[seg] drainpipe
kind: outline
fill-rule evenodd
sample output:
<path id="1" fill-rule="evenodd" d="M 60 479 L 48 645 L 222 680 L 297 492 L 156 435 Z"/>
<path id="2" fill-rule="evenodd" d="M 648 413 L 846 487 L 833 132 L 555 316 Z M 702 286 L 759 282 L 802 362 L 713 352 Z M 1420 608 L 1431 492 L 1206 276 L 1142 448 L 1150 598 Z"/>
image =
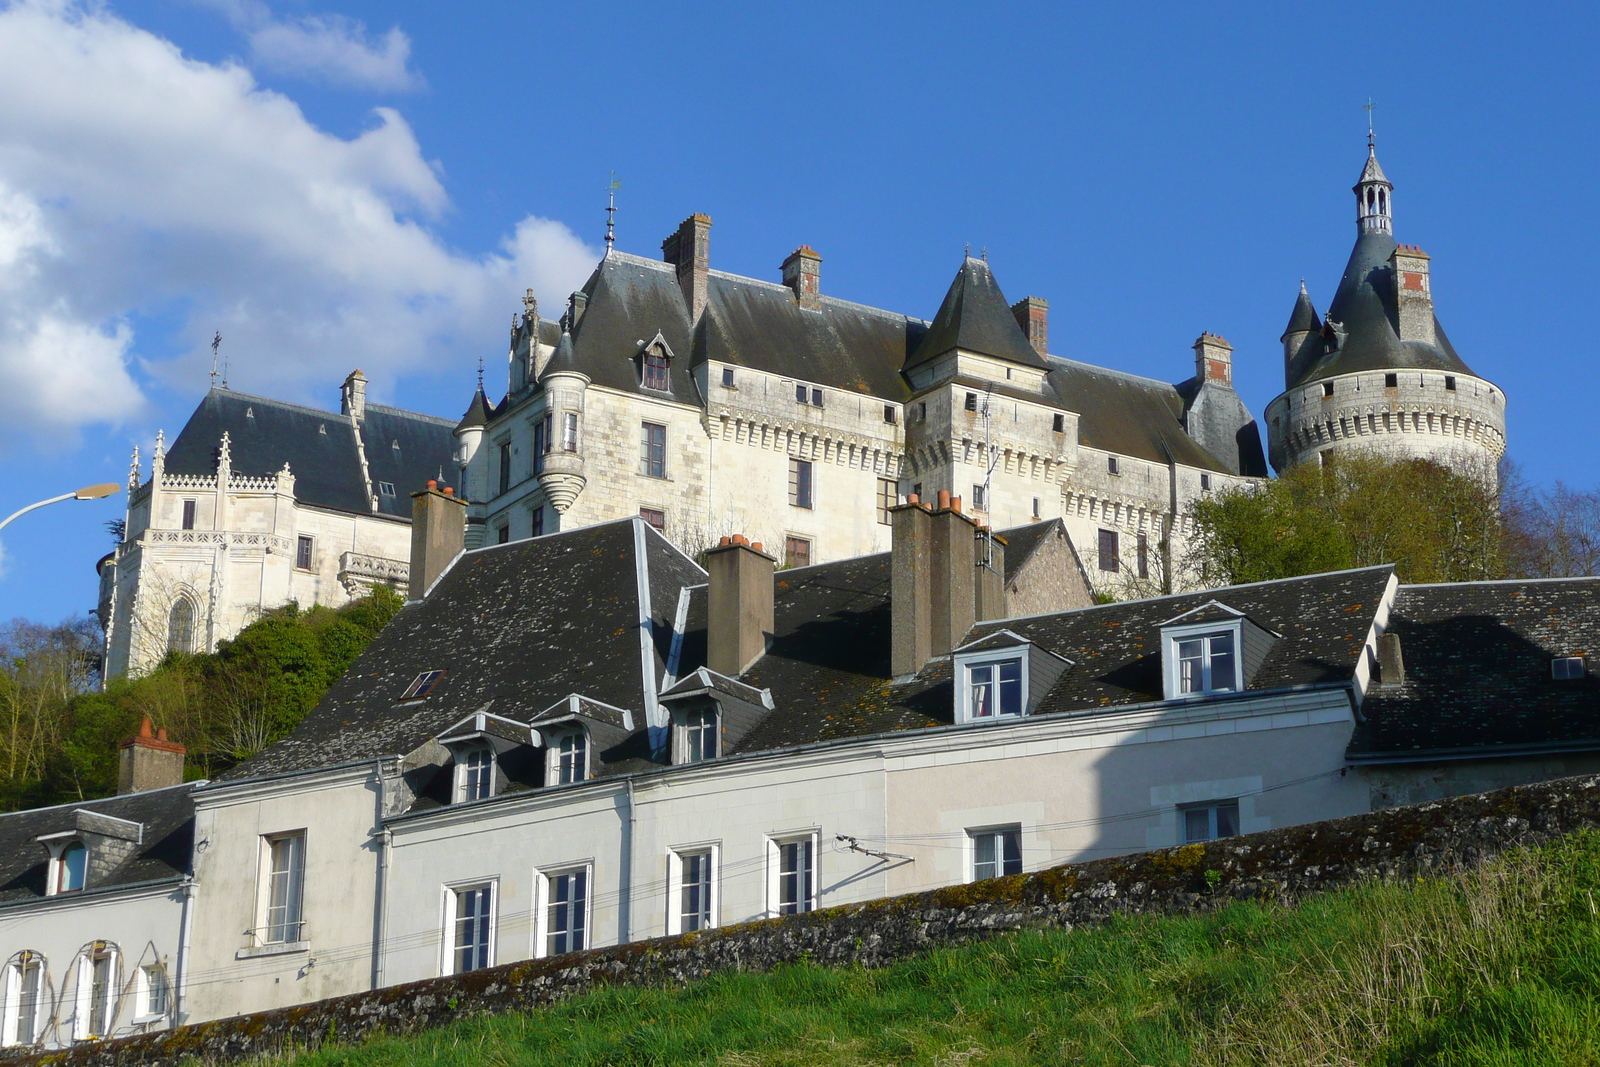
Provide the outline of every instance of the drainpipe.
<path id="1" fill-rule="evenodd" d="M 372 989 L 378 989 L 384 986 L 386 949 L 387 887 L 393 836 L 392 831 L 384 823 L 384 787 L 382 759 L 375 761 L 377 781 L 377 811 L 379 830 L 377 835 L 378 849 L 377 898 L 375 902 L 375 929 L 372 977 Z"/>
<path id="2" fill-rule="evenodd" d="M 184 895 L 180 925 L 180 939 L 176 972 L 173 1019 L 174 1025 L 182 1025 L 187 1019 L 186 1003 L 188 991 L 188 975 L 194 902 L 197 892 L 197 883 L 191 874 L 180 884 Z"/>
<path id="3" fill-rule="evenodd" d="M 619 888 L 620 909 L 619 922 L 619 944 L 632 940 L 633 868 L 636 815 L 636 801 L 633 776 L 629 775 L 625 780 L 628 811 L 620 865 L 622 884 Z"/>

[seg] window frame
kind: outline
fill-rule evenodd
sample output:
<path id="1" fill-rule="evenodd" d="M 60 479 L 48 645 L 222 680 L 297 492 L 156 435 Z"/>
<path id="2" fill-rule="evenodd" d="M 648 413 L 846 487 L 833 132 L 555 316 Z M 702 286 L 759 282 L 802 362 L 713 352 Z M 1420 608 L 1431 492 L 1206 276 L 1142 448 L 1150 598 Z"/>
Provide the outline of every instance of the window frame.
<path id="1" fill-rule="evenodd" d="M 967 882 L 974 882 L 1019 874 L 1023 872 L 1022 845 L 1022 827 L 1019 822 L 967 829 Z M 979 848 L 984 841 L 990 842 L 994 848 L 993 857 L 986 862 L 990 868 L 987 872 L 980 871 Z M 1008 856 L 1009 846 L 1015 844 L 1015 857 Z"/>
<path id="2" fill-rule="evenodd" d="M 180 530 L 191 531 L 195 529 L 197 516 L 197 499 L 187 498 L 181 501 Z"/>
<path id="3" fill-rule="evenodd" d="M 641 420 L 641 455 L 640 472 L 642 476 L 662 480 L 668 479 L 667 458 L 667 424 L 653 422 L 648 420 Z M 655 441 L 656 431 L 659 431 L 659 441 Z"/>
<path id="4" fill-rule="evenodd" d="M 562 431 L 562 452 L 570 454 L 579 454 L 579 418 L 577 412 L 563 412 Z"/>
<path id="5" fill-rule="evenodd" d="M 195 628 L 197 609 L 193 598 L 181 592 L 169 607 L 167 643 L 168 651 L 178 651 L 184 654 L 193 654 L 195 650 Z M 184 609 L 187 618 L 179 618 L 180 609 Z M 183 623 L 181 628 L 174 624 Z M 181 634 L 182 640 L 177 640 Z"/>
<path id="6" fill-rule="evenodd" d="M 795 535 L 785 534 L 784 563 L 785 569 L 796 569 L 810 566 L 812 562 L 813 539 Z M 797 554 L 794 550 L 796 545 L 804 545 L 804 562 L 797 561 Z"/>
<path id="7" fill-rule="evenodd" d="M 307 858 L 308 828 L 261 834 L 257 921 L 252 935 L 259 947 L 287 948 L 306 944 L 305 885 Z M 287 885 L 282 905 L 274 903 L 279 872 L 276 863 L 276 845 L 299 841 L 298 851 L 291 845 L 288 852 L 288 863 L 283 872 Z M 284 917 L 275 924 L 272 912 L 282 907 Z M 290 927 L 294 936 L 274 937 L 277 932 L 290 933 Z"/>
<path id="8" fill-rule="evenodd" d="M 1118 531 L 1099 527 L 1097 531 L 1097 541 L 1096 564 L 1099 571 L 1110 574 L 1117 574 L 1121 572 L 1120 559 L 1120 536 Z M 1111 547 L 1110 554 L 1105 550 L 1108 543 Z"/>
<path id="9" fill-rule="evenodd" d="M 815 470 L 813 461 L 789 456 L 789 505 L 807 510 L 815 510 Z"/>
<path id="10" fill-rule="evenodd" d="M 673 726 L 677 741 L 674 764 L 687 765 L 712 761 L 721 756 L 721 717 L 713 706 L 682 711 Z M 711 752 L 705 752 L 708 736 Z"/>
<path id="11" fill-rule="evenodd" d="M 814 828 L 810 830 L 770 835 L 768 839 L 768 880 L 767 911 L 768 917 L 808 913 L 819 908 L 820 859 L 818 843 L 821 830 Z M 784 902 L 784 849 L 791 846 L 804 846 L 805 851 L 796 855 L 804 855 L 809 861 L 804 872 L 806 876 L 806 895 L 790 904 Z M 797 875 L 802 873 L 798 870 L 790 873 Z"/>
<path id="12" fill-rule="evenodd" d="M 672 935 L 714 929 L 719 926 L 721 853 L 721 841 L 712 841 L 674 846 L 668 849 L 668 886 L 666 916 L 667 934 Z M 703 887 L 703 900 L 696 914 L 703 918 L 703 923 L 691 926 L 687 921 L 689 913 L 685 896 L 689 886 L 686 869 L 688 860 L 705 860 L 705 876 L 697 885 Z"/>
<path id="13" fill-rule="evenodd" d="M 731 389 L 736 388 L 735 383 L 735 375 L 734 368 L 729 366 L 725 366 L 721 368 L 721 384 L 723 388 Z"/>
<path id="14" fill-rule="evenodd" d="M 535 958 L 543 958 L 583 950 L 591 946 L 593 929 L 593 860 L 585 860 L 554 865 L 536 870 L 536 906 L 533 950 Z M 577 944 L 570 943 L 558 950 L 552 941 L 556 935 L 551 929 L 552 910 L 557 904 L 552 899 L 554 886 L 559 878 L 582 876 L 582 896 L 579 902 Z M 573 932 L 570 914 L 567 929 L 561 932 L 570 936 Z M 560 903 L 572 904 L 571 900 Z"/>
<path id="15" fill-rule="evenodd" d="M 658 392 L 670 392 L 670 358 L 656 345 L 652 345 L 645 349 L 641 363 L 641 387 Z"/>
<path id="16" fill-rule="evenodd" d="M 4 975 L 4 988 L 3 1019 L 0 1023 L 0 1047 L 16 1047 L 36 1044 L 40 1037 L 40 1006 L 49 999 L 45 994 L 44 976 L 47 961 L 43 955 L 31 950 L 24 950 L 8 961 Z M 25 986 L 30 973 L 34 981 L 31 994 Z M 21 1025 L 25 1018 L 28 1022 L 27 1033 L 23 1035 Z"/>
<path id="17" fill-rule="evenodd" d="M 1578 681 L 1584 679 L 1587 675 L 1587 666 L 1586 657 L 1579 655 L 1577 656 L 1561 656 L 1553 657 L 1551 661 L 1551 680 L 1556 681 Z M 1577 670 L 1573 674 L 1574 664 Z"/>
<path id="18" fill-rule="evenodd" d="M 1241 831 L 1239 797 L 1227 797 L 1176 805 L 1180 844 L 1192 844 L 1220 840 L 1240 835 Z M 1189 830 L 1189 814 L 1201 812 L 1207 812 L 1209 837 L 1191 837 Z M 1220 832 L 1221 813 L 1225 809 L 1231 809 L 1233 822 L 1232 832 L 1225 834 Z"/>
<path id="19" fill-rule="evenodd" d="M 1027 646 L 1019 646 L 1014 649 L 981 650 L 954 656 L 954 673 L 963 683 L 956 688 L 956 720 L 957 724 L 996 722 L 1007 720 L 1019 720 L 1027 717 L 1030 709 L 1030 658 Z M 1018 677 L 1016 681 L 1018 700 L 1016 713 L 997 710 L 988 714 L 977 714 L 973 693 L 978 685 L 998 687 L 1008 684 L 1006 679 L 993 676 L 986 682 L 973 681 L 973 672 L 980 670 L 991 670 L 1014 665 L 1018 668 Z"/>
<path id="20" fill-rule="evenodd" d="M 573 785 L 589 780 L 591 773 L 591 743 L 586 730 L 579 725 L 561 731 L 558 736 L 551 738 L 547 745 L 549 751 L 545 782 L 549 785 Z M 574 738 L 580 742 L 582 764 L 580 777 L 568 777 L 572 770 L 570 757 L 574 752 L 562 750 Z"/>
<path id="21" fill-rule="evenodd" d="M 1163 671 L 1166 700 L 1191 700 L 1217 696 L 1236 695 L 1244 691 L 1246 684 L 1244 676 L 1242 619 L 1233 619 L 1166 627 L 1161 630 Z M 1179 647 L 1182 642 L 1198 639 L 1210 639 L 1223 635 L 1230 636 L 1232 644 L 1233 672 L 1233 688 L 1220 688 L 1209 684 L 1203 689 L 1191 692 L 1182 692 L 1182 668 L 1179 656 Z M 1203 651 L 1203 670 L 1208 681 L 1211 673 L 1210 660 L 1213 654 L 1208 644 Z"/>
<path id="22" fill-rule="evenodd" d="M 88 843 L 72 832 L 67 832 L 57 841 L 47 843 L 51 853 L 48 865 L 46 896 L 52 896 L 81 892 L 86 888 L 90 854 Z M 67 860 L 68 853 L 80 852 L 83 857 L 81 869 L 77 871 L 78 884 L 69 886 L 63 884 L 70 870 Z"/>
<path id="23" fill-rule="evenodd" d="M 306 572 L 315 572 L 315 539 L 312 535 L 298 534 L 296 538 L 296 546 L 295 569 Z"/>
<path id="24" fill-rule="evenodd" d="M 441 681 L 447 670 L 442 668 L 420 672 L 412 681 L 398 699 L 397 703 L 411 703 L 423 701 Z"/>
<path id="25" fill-rule="evenodd" d="M 102 940 L 78 957 L 77 983 L 75 989 L 72 1034 L 74 1041 L 107 1038 L 115 1027 L 118 1003 L 120 949 L 112 942 Z"/>
<path id="26" fill-rule="evenodd" d="M 878 478 L 878 522 L 882 525 L 892 525 L 892 517 L 889 510 L 898 505 L 898 484 L 895 479 L 883 478 Z"/>
<path id="27" fill-rule="evenodd" d="M 512 485 L 511 478 L 511 443 L 509 439 L 497 442 L 497 458 L 498 468 L 497 475 L 498 495 L 508 493 Z"/>
<path id="28" fill-rule="evenodd" d="M 459 804 L 491 798 L 496 795 L 495 786 L 497 763 L 496 753 L 493 745 L 485 739 L 455 744 L 452 789 L 452 803 Z M 480 757 L 479 762 L 473 762 L 473 757 Z"/>
<path id="29" fill-rule="evenodd" d="M 136 974 L 135 1015 L 131 1021 L 136 1024 L 151 1022 L 165 1018 L 171 1013 L 172 1001 L 172 986 L 165 964 L 158 961 L 140 966 Z M 158 990 L 160 994 L 159 1003 L 156 998 Z"/>
<path id="30" fill-rule="evenodd" d="M 498 878 L 481 878 L 445 884 L 443 897 L 441 974 L 446 976 L 466 973 L 495 966 L 498 946 Z M 485 913 L 472 916 L 465 920 L 461 917 L 462 905 L 469 894 L 482 894 L 487 907 Z M 461 939 L 464 921 L 482 929 L 483 941 L 465 945 Z M 466 967 L 460 965 L 463 951 L 469 951 L 482 961 Z"/>
<path id="31" fill-rule="evenodd" d="M 665 533 L 666 519 L 666 511 L 662 508 L 654 508 L 642 505 L 638 509 L 640 518 L 648 525 L 660 532 Z M 652 516 L 659 518 L 659 522 L 653 521 Z"/>

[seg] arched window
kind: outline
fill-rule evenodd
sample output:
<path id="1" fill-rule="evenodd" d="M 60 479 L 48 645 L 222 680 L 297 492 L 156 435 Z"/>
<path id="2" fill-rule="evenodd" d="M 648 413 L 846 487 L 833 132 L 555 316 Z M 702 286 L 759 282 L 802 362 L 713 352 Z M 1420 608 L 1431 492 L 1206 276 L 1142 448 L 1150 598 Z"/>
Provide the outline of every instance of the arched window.
<path id="1" fill-rule="evenodd" d="M 5 976 L 3 1031 L 0 1040 L 4 1045 L 31 1045 L 38 1039 L 40 1007 L 46 1000 L 43 981 L 45 959 L 39 953 L 25 950 L 12 958 Z"/>
<path id="2" fill-rule="evenodd" d="M 180 597 L 173 604 L 169 613 L 168 650 L 187 654 L 193 652 L 194 622 L 195 609 L 192 601 L 185 597 Z"/>
<path id="3" fill-rule="evenodd" d="M 55 861 L 54 882 L 54 893 L 64 893 L 78 891 L 84 889 L 88 855 L 86 846 L 80 841 L 74 840 L 64 846 Z"/>

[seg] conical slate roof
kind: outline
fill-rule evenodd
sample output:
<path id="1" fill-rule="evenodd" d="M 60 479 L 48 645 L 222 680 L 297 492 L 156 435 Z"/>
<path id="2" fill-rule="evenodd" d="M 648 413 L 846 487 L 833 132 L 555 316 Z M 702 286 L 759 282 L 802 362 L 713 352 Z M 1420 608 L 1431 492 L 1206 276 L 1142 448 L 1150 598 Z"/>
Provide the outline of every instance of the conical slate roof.
<path id="1" fill-rule="evenodd" d="M 476 391 L 471 404 L 456 428 L 457 433 L 465 430 L 484 427 L 489 419 L 489 406 L 481 384 Z"/>
<path id="2" fill-rule="evenodd" d="M 1286 339 L 1289 334 L 1320 331 L 1321 324 L 1303 281 L 1290 319 L 1280 342 Z"/>
<path id="3" fill-rule="evenodd" d="M 1049 364 L 1028 342 L 985 261 L 967 256 L 926 334 L 905 364 L 907 369 L 932 360 L 956 348 L 1048 370 Z"/>
<path id="4" fill-rule="evenodd" d="M 1357 186 L 1373 182 L 1380 182 L 1386 184 L 1390 184 L 1379 163 L 1375 154 L 1375 149 L 1369 146 L 1369 155 L 1365 163 L 1361 176 L 1358 180 Z"/>

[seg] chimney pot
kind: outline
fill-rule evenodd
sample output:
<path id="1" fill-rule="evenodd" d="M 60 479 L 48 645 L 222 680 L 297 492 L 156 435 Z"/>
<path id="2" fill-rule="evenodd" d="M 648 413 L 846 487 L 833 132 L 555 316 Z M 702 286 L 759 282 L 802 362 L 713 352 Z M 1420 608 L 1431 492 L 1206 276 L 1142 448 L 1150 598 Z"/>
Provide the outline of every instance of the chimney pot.
<path id="1" fill-rule="evenodd" d="M 437 490 L 437 481 L 432 479 L 431 479 L 426 482 L 426 488 L 431 491 Z"/>
<path id="2" fill-rule="evenodd" d="M 907 495 L 906 500 L 907 504 L 914 505 L 919 503 L 919 496 L 915 492 Z"/>
<path id="3" fill-rule="evenodd" d="M 951 493 L 947 490 L 939 490 L 936 497 L 938 510 L 946 510 L 950 508 L 951 504 Z"/>
<path id="4" fill-rule="evenodd" d="M 720 538 L 719 546 L 728 546 L 731 542 L 731 538 L 725 535 Z"/>
<path id="5" fill-rule="evenodd" d="M 758 552 L 764 552 L 764 547 L 762 542 L 753 542 L 751 545 L 752 549 Z"/>
<path id="6" fill-rule="evenodd" d="M 442 490 L 443 494 L 448 497 L 453 497 L 453 487 L 445 486 Z"/>
<path id="7" fill-rule="evenodd" d="M 150 738 L 152 735 L 152 722 L 150 717 L 146 716 L 142 718 L 139 728 L 138 736 L 142 738 Z"/>
<path id="8" fill-rule="evenodd" d="M 182 784 L 185 747 L 168 739 L 166 729 L 154 730 L 149 717 L 143 717 L 137 734 L 121 742 L 119 748 L 118 796 Z"/>
<path id="9" fill-rule="evenodd" d="M 962 512 L 963 505 L 961 496 L 952 496 L 950 506 L 951 508 L 958 513 Z"/>
<path id="10" fill-rule="evenodd" d="M 157 730 L 156 736 L 159 741 L 168 741 L 168 736 L 167 729 L 163 727 Z"/>

